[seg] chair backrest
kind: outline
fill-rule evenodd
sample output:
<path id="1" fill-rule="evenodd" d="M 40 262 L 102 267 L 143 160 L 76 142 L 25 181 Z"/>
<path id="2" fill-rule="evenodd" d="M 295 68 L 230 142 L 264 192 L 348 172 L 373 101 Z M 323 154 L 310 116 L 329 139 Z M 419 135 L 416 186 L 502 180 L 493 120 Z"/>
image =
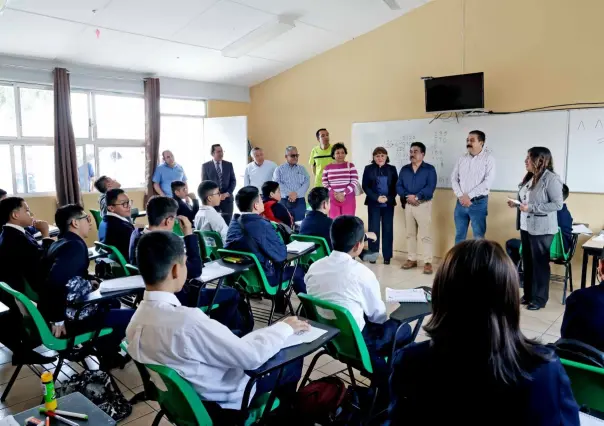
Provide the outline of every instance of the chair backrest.
<path id="1" fill-rule="evenodd" d="M 130 276 L 130 273 L 126 266 L 128 263 L 125 259 L 121 253 L 116 247 L 102 243 L 98 241 L 94 242 L 97 251 L 102 252 L 109 253 L 109 258 L 114 261 L 118 263 L 125 277 L 126 276 Z"/>
<path id="2" fill-rule="evenodd" d="M 317 244 L 318 248 L 313 252 L 306 255 L 300 259 L 300 264 L 304 265 L 308 265 L 330 255 L 331 251 L 327 242 L 323 237 L 314 236 L 297 234 L 292 234 L 290 238 L 294 241 L 311 242 Z"/>
<path id="3" fill-rule="evenodd" d="M 579 406 L 585 406 L 593 410 L 604 412 L 604 368 L 596 367 L 565 359 L 560 359 L 570 380 L 573 395 Z"/>
<path id="4" fill-rule="evenodd" d="M 322 300 L 306 294 L 301 293 L 297 295 L 304 307 L 307 318 L 322 324 L 329 325 L 337 328 L 341 331 L 333 340 L 328 343 L 326 347 L 330 355 L 336 359 L 344 363 L 349 364 L 358 369 L 363 370 L 369 373 L 373 373 L 373 369 L 368 350 L 360 330 L 355 320 L 347 309 L 333 303 Z"/>
<path id="5" fill-rule="evenodd" d="M 198 236 L 201 254 L 202 259 L 213 260 L 218 260 L 220 257 L 218 253 L 219 249 L 223 248 L 223 242 L 220 233 L 213 231 L 209 231 L 205 230 L 203 231 L 197 230 L 193 232 L 195 232 Z"/>
<path id="6" fill-rule="evenodd" d="M 102 221 L 102 217 L 100 211 L 98 210 L 91 209 L 90 211 L 95 221 L 97 229 L 98 230 Z"/>
<path id="7" fill-rule="evenodd" d="M 129 271 L 130 275 L 134 276 L 136 275 L 140 275 L 140 272 L 138 268 L 134 265 L 130 264 L 126 264 L 125 266 L 128 271 Z"/>
<path id="8" fill-rule="evenodd" d="M 218 249 L 218 253 L 221 258 L 230 257 L 236 257 L 250 260 L 254 263 L 248 270 L 243 272 L 238 276 L 234 277 L 235 283 L 232 277 L 227 277 L 227 281 L 229 285 L 234 287 L 238 284 L 242 287 L 244 291 L 250 294 L 255 294 L 264 292 L 272 296 L 276 294 L 278 290 L 278 288 L 269 285 L 264 271 L 261 264 L 253 253 L 224 249 Z"/>

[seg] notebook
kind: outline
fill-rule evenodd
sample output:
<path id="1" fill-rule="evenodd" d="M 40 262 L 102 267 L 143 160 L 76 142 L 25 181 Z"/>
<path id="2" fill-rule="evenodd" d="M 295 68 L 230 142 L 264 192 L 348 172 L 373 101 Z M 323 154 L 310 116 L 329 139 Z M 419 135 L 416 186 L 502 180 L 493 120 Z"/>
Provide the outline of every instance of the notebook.
<path id="1" fill-rule="evenodd" d="M 602 420 L 582 412 L 579 412 L 580 425 L 583 426 L 604 426 L 604 420 Z"/>
<path id="2" fill-rule="evenodd" d="M 423 289 L 393 289 L 386 287 L 386 301 L 388 302 L 421 303 L 427 303 L 426 295 Z"/>
<path id="3" fill-rule="evenodd" d="M 204 265 L 200 279 L 203 282 L 208 282 L 231 274 L 235 270 L 229 267 L 224 266 L 217 262 L 212 262 Z"/>
<path id="4" fill-rule="evenodd" d="M 584 225 L 583 224 L 579 224 L 577 225 L 573 225 L 572 228 L 572 232 L 573 234 L 577 234 L 592 235 L 593 233 L 591 230 Z"/>
<path id="5" fill-rule="evenodd" d="M 283 348 L 287 348 L 293 346 L 305 343 L 309 343 L 314 341 L 319 338 L 328 331 L 317 327 L 311 326 L 309 330 L 298 334 L 294 334 L 288 337 L 284 343 Z"/>
<path id="6" fill-rule="evenodd" d="M 307 250 L 312 247 L 314 247 L 314 243 L 310 242 L 294 241 L 287 245 L 287 252 L 296 254 L 301 253 Z"/>
<path id="7" fill-rule="evenodd" d="M 137 276 L 132 276 L 113 279 L 103 281 L 100 285 L 100 292 L 104 293 L 121 290 L 136 289 L 144 289 L 145 285 L 142 276 L 136 275 Z"/>

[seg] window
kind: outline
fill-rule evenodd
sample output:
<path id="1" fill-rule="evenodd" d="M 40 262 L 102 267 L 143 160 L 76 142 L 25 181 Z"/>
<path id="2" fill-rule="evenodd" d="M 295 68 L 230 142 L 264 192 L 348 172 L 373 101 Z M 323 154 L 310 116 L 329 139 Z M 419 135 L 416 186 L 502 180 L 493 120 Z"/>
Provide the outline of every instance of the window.
<path id="1" fill-rule="evenodd" d="M 89 138 L 89 107 L 88 94 L 81 92 L 72 92 L 70 97 L 71 103 L 72 124 L 75 138 Z"/>
<path id="2" fill-rule="evenodd" d="M 10 86 L 0 86 L 0 137 L 5 136 L 17 136 L 17 131 L 15 102 L 14 87 Z"/>
<path id="3" fill-rule="evenodd" d="M 137 140 L 144 140 L 145 136 L 145 128 L 144 101 L 142 97 L 132 97 L 112 95 L 104 95 L 94 94 L 94 100 L 96 115 L 96 135 L 98 139 Z"/>
<path id="4" fill-rule="evenodd" d="M 206 102 L 195 100 L 187 100 L 167 98 L 161 98 L 160 103 L 160 110 L 161 114 L 196 116 L 202 117 L 206 115 Z"/>
<path id="5" fill-rule="evenodd" d="M 145 151 L 144 147 L 98 147 L 99 167 L 99 176 L 104 175 L 110 176 L 120 182 L 123 188 L 138 188 L 145 187 Z"/>
<path id="6" fill-rule="evenodd" d="M 54 106 L 53 91 L 48 89 L 26 88 L 19 88 L 20 95 L 22 130 L 23 137 L 45 137 L 50 138 L 54 137 Z"/>
<path id="7" fill-rule="evenodd" d="M 95 172 L 96 168 L 95 153 L 95 147 L 91 144 L 83 145 L 76 146 L 79 185 L 81 192 L 92 192 L 94 181 L 97 176 Z"/>
<path id="8" fill-rule="evenodd" d="M 10 145 L 0 145 L 0 188 L 10 193 L 12 193 L 13 184 L 12 179 L 12 170 L 10 150 Z"/>
<path id="9" fill-rule="evenodd" d="M 55 173 L 54 150 L 54 146 L 50 145 L 41 145 L 37 146 L 25 146 L 25 169 L 27 172 L 27 192 L 31 193 L 40 192 L 55 192 Z"/>

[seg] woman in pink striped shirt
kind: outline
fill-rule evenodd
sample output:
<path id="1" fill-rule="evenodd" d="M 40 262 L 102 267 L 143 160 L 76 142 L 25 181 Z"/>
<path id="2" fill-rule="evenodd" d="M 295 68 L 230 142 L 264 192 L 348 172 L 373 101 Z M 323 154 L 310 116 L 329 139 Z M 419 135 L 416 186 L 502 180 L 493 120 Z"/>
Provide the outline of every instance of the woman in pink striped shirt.
<path id="1" fill-rule="evenodd" d="M 322 182 L 323 186 L 328 189 L 330 198 L 330 211 L 329 216 L 332 218 L 342 215 L 355 215 L 356 205 L 355 189 L 358 183 L 358 174 L 354 164 L 346 161 L 347 149 L 343 143 L 336 143 L 332 148 L 331 155 L 335 162 L 326 166 L 323 171 Z"/>

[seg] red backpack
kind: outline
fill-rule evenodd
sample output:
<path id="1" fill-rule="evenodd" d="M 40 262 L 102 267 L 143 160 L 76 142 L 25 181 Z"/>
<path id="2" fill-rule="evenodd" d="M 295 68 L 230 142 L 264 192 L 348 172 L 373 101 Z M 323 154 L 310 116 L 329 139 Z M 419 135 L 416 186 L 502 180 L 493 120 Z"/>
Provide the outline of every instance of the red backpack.
<path id="1" fill-rule="evenodd" d="M 343 381 L 339 378 L 334 376 L 328 376 L 311 382 L 298 391 L 294 404 L 296 417 L 312 424 L 314 423 L 327 424 L 335 420 L 338 410 L 344 401 L 347 394 L 347 387 Z"/>

